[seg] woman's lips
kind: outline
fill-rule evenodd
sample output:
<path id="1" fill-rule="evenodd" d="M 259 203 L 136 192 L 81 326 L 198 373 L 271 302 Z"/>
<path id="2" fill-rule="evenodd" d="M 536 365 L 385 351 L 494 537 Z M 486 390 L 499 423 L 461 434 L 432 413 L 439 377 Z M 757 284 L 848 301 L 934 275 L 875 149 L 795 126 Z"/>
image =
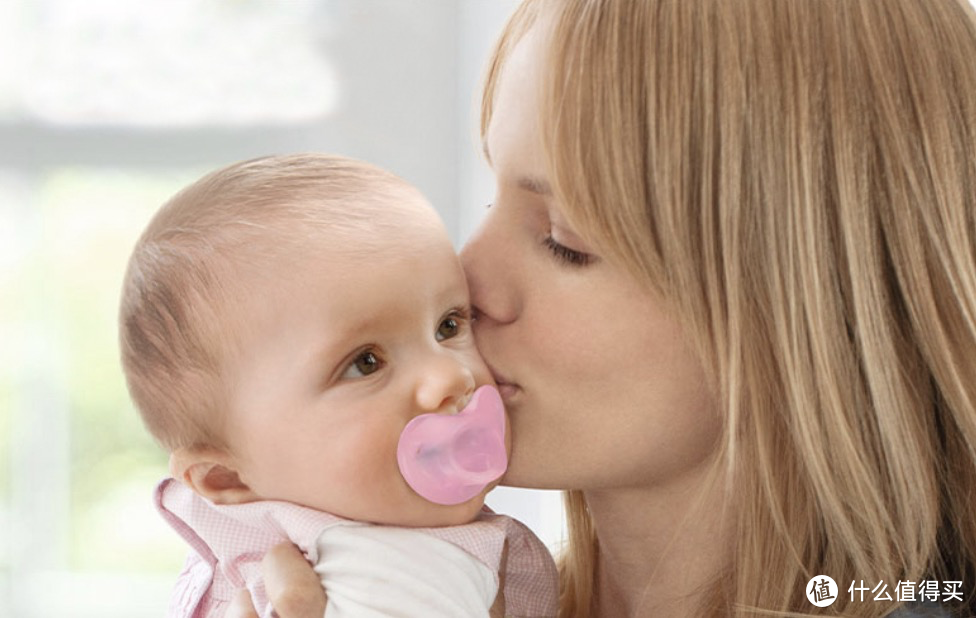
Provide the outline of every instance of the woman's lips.
<path id="1" fill-rule="evenodd" d="M 499 393 L 504 401 L 507 401 L 513 398 L 519 391 L 519 387 L 513 384 L 501 382 L 498 382 L 497 386 Z"/>
<path id="2" fill-rule="evenodd" d="M 489 366 L 490 372 L 497 386 L 499 392 L 503 400 L 507 401 L 514 397 L 521 389 L 518 384 L 510 381 L 505 377 L 497 372 L 493 367 Z"/>

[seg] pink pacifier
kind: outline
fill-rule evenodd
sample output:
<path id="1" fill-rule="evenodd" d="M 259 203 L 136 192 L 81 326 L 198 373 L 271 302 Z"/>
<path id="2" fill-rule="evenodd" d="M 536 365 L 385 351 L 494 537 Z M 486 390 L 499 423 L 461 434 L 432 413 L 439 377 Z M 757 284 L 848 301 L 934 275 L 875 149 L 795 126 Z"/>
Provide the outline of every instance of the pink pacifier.
<path id="1" fill-rule="evenodd" d="M 442 505 L 460 504 L 473 498 L 483 491 L 487 485 L 501 476 L 507 468 L 507 452 L 505 438 L 505 413 L 501 398 L 495 386 L 486 385 L 477 389 L 463 411 L 453 415 L 433 413 L 420 415 L 410 421 L 401 433 L 397 451 L 398 464 L 402 475 L 411 488 L 427 500 Z"/>

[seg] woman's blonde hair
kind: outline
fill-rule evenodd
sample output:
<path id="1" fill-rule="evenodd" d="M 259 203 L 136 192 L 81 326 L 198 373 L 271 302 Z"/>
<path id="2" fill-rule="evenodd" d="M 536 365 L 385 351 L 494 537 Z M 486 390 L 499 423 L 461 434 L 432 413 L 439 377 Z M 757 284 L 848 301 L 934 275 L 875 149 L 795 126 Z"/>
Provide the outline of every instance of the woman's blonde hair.
<path id="1" fill-rule="evenodd" d="M 488 128 L 499 75 L 512 48 L 537 23 L 548 38 L 540 119 L 552 185 L 572 224 L 596 246 L 666 298 L 692 338 L 721 400 L 726 428 L 720 455 L 734 502 L 734 559 L 701 612 L 725 615 L 834 614 L 881 617 L 896 608 L 898 582 L 938 581 L 940 600 L 946 600 L 945 581 L 961 581 L 961 615 L 976 613 L 976 57 L 976 18 L 967 0 L 527 0 L 510 20 L 489 68 L 483 103 L 482 132 Z M 598 543 L 581 493 L 568 492 L 569 546 L 561 561 L 563 616 L 588 616 L 593 606 Z M 807 581 L 825 573 L 841 587 L 831 608 L 818 611 L 805 597 Z M 870 589 L 883 580 L 893 601 L 851 600 L 847 587 L 862 581 Z"/>

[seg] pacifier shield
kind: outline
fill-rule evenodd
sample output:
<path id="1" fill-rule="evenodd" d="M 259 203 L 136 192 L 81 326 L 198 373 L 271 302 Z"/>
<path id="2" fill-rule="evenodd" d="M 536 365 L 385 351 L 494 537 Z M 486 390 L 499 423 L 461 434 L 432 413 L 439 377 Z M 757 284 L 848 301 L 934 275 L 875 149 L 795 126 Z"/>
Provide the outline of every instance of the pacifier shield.
<path id="1" fill-rule="evenodd" d="M 418 416 L 410 421 L 401 433 L 397 451 L 398 466 L 402 475 L 410 487 L 427 500 L 442 505 L 460 504 L 473 498 L 483 491 L 486 486 L 500 477 L 507 469 L 507 451 L 505 443 L 505 413 L 501 398 L 495 386 L 486 385 L 477 389 L 469 402 L 461 412 L 452 415 L 432 413 Z"/>

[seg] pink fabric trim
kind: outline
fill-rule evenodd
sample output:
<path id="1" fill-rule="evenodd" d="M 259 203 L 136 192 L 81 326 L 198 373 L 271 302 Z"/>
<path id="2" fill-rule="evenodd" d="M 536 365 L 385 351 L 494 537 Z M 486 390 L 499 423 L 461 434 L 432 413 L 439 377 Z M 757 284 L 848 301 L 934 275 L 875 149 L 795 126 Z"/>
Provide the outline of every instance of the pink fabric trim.
<path id="1" fill-rule="evenodd" d="M 157 486 L 154 497 L 156 507 L 164 518 L 190 546 L 193 551 L 177 581 L 167 615 L 176 618 L 202 618 L 221 615 L 236 589 L 247 587 L 260 615 L 265 618 L 275 616 L 266 597 L 259 562 L 267 550 L 286 539 L 298 546 L 313 564 L 318 559 L 315 541 L 326 528 L 336 525 L 367 525 L 285 502 L 266 501 L 235 505 L 213 505 L 174 479 L 165 479 Z M 486 507 L 474 522 L 460 526 L 415 529 L 456 545 L 481 561 L 496 573 L 504 566 L 506 615 L 521 618 L 551 617 L 557 614 L 558 577 L 554 563 L 547 549 L 529 529 L 514 519 L 493 513 Z M 506 565 L 500 564 L 506 539 L 509 547 Z"/>

